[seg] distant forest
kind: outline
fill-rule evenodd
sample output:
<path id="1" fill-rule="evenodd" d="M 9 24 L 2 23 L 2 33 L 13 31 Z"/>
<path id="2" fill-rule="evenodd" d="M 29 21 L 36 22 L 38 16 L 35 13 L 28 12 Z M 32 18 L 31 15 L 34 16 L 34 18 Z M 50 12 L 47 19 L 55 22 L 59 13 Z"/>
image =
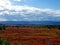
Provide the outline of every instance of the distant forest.
<path id="1" fill-rule="evenodd" d="M 2 24 L 0 24 L 0 30 L 5 30 L 6 27 L 18 27 L 16 28 L 26 27 L 37 28 L 46 28 L 44 27 L 51 29 L 52 28 L 56 28 L 60 30 L 60 25 L 34 25 L 28 26 L 22 25 L 16 26 L 18 25 L 13 26 L 9 25 L 10 26 L 6 26 Z"/>

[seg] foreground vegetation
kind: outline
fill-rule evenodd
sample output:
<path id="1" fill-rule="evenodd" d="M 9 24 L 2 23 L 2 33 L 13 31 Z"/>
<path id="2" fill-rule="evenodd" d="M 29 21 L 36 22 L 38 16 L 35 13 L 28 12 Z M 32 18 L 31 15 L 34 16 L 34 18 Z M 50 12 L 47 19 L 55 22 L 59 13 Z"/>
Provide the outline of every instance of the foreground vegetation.
<path id="1" fill-rule="evenodd" d="M 7 41 L 0 37 L 0 45 L 10 45 L 9 41 Z"/>
<path id="2" fill-rule="evenodd" d="M 25 25 L 21 26 L 10 26 L 0 25 L 0 45 L 60 45 L 60 25 L 52 25 L 38 26 L 33 26 L 35 25 L 29 26 L 23 26 Z"/>

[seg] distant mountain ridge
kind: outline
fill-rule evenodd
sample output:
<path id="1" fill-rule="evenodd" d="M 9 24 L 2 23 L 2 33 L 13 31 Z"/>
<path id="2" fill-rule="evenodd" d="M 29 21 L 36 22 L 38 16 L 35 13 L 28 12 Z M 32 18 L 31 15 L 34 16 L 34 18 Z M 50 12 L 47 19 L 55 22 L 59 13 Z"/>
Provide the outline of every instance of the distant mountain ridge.
<path id="1" fill-rule="evenodd" d="M 60 21 L 0 21 L 0 24 L 9 25 L 60 25 Z"/>

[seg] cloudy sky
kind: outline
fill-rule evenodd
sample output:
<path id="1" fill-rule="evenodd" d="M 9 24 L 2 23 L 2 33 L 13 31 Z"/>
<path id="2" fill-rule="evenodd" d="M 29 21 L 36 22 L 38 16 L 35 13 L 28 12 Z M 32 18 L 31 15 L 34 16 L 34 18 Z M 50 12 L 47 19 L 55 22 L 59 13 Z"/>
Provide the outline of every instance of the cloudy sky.
<path id="1" fill-rule="evenodd" d="M 60 0 L 0 0 L 0 21 L 60 21 Z"/>

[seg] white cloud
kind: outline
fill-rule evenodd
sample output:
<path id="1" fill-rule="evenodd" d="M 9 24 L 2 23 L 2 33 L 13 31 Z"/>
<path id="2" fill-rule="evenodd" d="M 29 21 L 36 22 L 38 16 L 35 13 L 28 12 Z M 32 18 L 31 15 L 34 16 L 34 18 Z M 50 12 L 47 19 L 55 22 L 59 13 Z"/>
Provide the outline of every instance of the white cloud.
<path id="1" fill-rule="evenodd" d="M 9 1 L 9 0 L 0 0 L 1 3 L 0 3 L 0 16 L 5 17 L 6 18 L 5 16 L 2 16 L 2 15 L 10 15 L 8 17 L 10 17 L 11 20 L 17 21 L 17 20 L 54 20 L 55 18 L 60 19 L 60 18 L 57 18 L 57 17 L 60 17 L 60 10 L 53 10 L 53 9 L 40 9 L 40 8 L 30 7 L 30 6 L 17 6 L 17 5 L 12 5 L 12 2 Z M 0 18 L 0 20 L 5 20 L 3 18 Z M 21 1 L 21 0 L 15 0 L 15 1 Z M 12 16 L 13 18 L 11 18 Z M 14 17 L 16 17 L 16 19 Z M 13 16 L 14 15 L 14 16 Z M 7 18 L 8 19 L 8 18 Z M 6 20 L 6 19 L 5 19 Z"/>
<path id="2" fill-rule="evenodd" d="M 0 21 L 9 21 L 5 18 L 0 18 Z"/>
<path id="3" fill-rule="evenodd" d="M 13 0 L 19 2 L 22 0 Z"/>
<path id="4" fill-rule="evenodd" d="M 5 8 L 11 6 L 11 2 L 8 0 L 0 0 L 0 8 Z"/>
<path id="5" fill-rule="evenodd" d="M 12 21 L 19 21 L 16 19 L 12 19 Z"/>
<path id="6" fill-rule="evenodd" d="M 60 14 L 60 10 L 56 10 L 58 11 L 55 11 L 54 15 L 55 13 L 55 16 L 58 16 L 59 18 Z"/>

